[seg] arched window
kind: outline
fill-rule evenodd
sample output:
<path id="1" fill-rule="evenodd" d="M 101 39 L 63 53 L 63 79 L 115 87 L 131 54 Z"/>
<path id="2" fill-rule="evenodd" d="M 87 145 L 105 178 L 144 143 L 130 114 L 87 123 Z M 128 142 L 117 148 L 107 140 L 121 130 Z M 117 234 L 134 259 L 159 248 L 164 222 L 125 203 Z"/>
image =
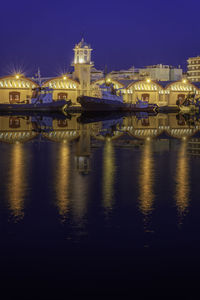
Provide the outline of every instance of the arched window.
<path id="1" fill-rule="evenodd" d="M 142 94 L 142 100 L 145 101 L 149 101 L 150 95 L 146 93 L 144 94 Z"/>
<path id="2" fill-rule="evenodd" d="M 58 93 L 58 100 L 66 100 L 68 98 L 68 94 L 66 93 Z"/>
<path id="3" fill-rule="evenodd" d="M 185 99 L 185 94 L 178 94 L 177 99 L 176 105 L 177 103 L 177 105 L 181 105 Z"/>
<path id="4" fill-rule="evenodd" d="M 68 125 L 68 124 L 67 120 L 58 120 L 58 124 L 57 122 L 58 127 L 67 127 Z"/>
<path id="5" fill-rule="evenodd" d="M 150 125 L 149 118 L 144 119 L 146 118 L 142 119 L 141 122 L 142 126 L 149 126 Z"/>
<path id="6" fill-rule="evenodd" d="M 9 99 L 10 103 L 19 103 L 20 101 L 20 92 L 10 92 L 9 95 Z"/>
<path id="7" fill-rule="evenodd" d="M 20 118 L 16 117 L 12 116 L 14 117 L 10 117 L 9 120 L 9 128 L 19 128 L 20 126 Z"/>

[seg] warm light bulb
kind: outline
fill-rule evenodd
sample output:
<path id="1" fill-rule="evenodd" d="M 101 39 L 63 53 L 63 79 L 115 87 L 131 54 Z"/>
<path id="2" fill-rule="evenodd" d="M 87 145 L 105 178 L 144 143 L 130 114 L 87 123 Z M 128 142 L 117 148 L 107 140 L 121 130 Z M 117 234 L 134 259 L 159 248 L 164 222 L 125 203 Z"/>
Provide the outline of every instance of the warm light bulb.
<path id="1" fill-rule="evenodd" d="M 149 79 L 147 79 L 147 83 L 150 83 L 152 81 Z"/>
<path id="2" fill-rule="evenodd" d="M 62 78 L 65 80 L 68 78 L 65 76 Z"/>
<path id="3" fill-rule="evenodd" d="M 14 76 L 17 78 L 15 79 L 19 79 L 19 75 Z"/>

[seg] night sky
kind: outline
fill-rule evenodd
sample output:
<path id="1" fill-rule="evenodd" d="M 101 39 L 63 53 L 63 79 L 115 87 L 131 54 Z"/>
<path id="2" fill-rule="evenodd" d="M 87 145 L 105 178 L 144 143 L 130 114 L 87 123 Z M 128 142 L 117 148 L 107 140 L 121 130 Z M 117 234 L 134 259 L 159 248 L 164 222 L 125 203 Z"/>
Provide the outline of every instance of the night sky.
<path id="1" fill-rule="evenodd" d="M 121 1 L 107 0 L 96 1 L 64 0 L 51 1 L 43 0 L 28 1 L 22 0 L 1 1 L 0 14 L 1 37 L 0 50 L 0 74 L 5 75 L 15 69 L 21 68 L 27 75 L 34 74 L 39 66 L 43 76 L 54 76 L 68 70 L 73 58 L 73 46 L 84 36 L 86 41 L 91 44 L 94 50 L 92 56 L 96 68 L 103 69 L 107 65 L 109 71 L 114 70 L 130 68 L 131 66 L 140 67 L 147 65 L 160 63 L 181 66 L 185 68 L 187 57 L 200 55 L 200 29 L 199 20 L 200 2 L 196 0 L 181 0 L 166 1 L 162 0 L 145 1 L 131 1 L 125 0 Z"/>

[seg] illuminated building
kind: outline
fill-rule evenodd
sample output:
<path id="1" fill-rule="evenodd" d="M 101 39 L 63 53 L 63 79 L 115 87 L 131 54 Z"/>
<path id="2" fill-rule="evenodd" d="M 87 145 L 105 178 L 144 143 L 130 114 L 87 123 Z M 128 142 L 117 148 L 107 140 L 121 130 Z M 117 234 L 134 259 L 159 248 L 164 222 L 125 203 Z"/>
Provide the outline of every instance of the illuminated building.
<path id="1" fill-rule="evenodd" d="M 182 79 L 183 72 L 179 65 L 179 67 L 178 68 L 167 65 L 159 64 L 155 65 L 148 66 L 144 68 L 139 69 L 139 70 L 140 75 L 147 77 L 149 77 L 153 80 L 164 81 L 177 81 Z"/>
<path id="2" fill-rule="evenodd" d="M 104 77 L 104 72 L 102 70 L 98 70 L 94 67 L 92 67 L 91 70 L 91 80 L 93 81 L 101 79 Z"/>
<path id="3" fill-rule="evenodd" d="M 192 82 L 200 82 L 200 56 L 196 56 L 198 57 L 194 57 L 188 58 L 187 63 L 188 63 L 187 67 L 188 79 Z"/>
<path id="4" fill-rule="evenodd" d="M 89 95 L 90 93 L 91 70 L 92 66 L 93 68 L 93 64 L 91 61 L 91 54 L 92 50 L 91 46 L 84 41 L 84 39 L 82 39 L 80 43 L 76 45 L 75 44 L 74 53 L 74 62 L 73 64 L 74 68 L 73 79 L 77 80 L 79 82 L 80 86 L 80 94 L 83 95 Z"/>
<path id="5" fill-rule="evenodd" d="M 148 66 L 141 68 L 137 68 L 131 67 L 131 68 L 127 70 L 113 71 L 109 73 L 110 77 L 116 80 L 130 79 L 133 80 L 142 80 L 148 78 L 152 80 L 163 81 L 174 81 L 181 80 L 183 75 L 183 71 L 180 67 L 180 65 L 178 68 L 167 65 L 159 64 L 155 65 Z"/>
<path id="6" fill-rule="evenodd" d="M 146 68 L 135 70 L 137 69 L 132 68 L 128 70 L 121 70 L 117 76 L 117 72 L 112 72 L 103 79 L 103 72 L 95 69 L 91 57 L 92 50 L 91 46 L 82 39 L 80 43 L 76 44 L 74 48 L 74 60 L 72 66 L 74 67 L 74 71 L 72 74 L 68 73 L 57 77 L 42 79 L 42 86 L 51 88 L 53 91 L 53 98 L 55 101 L 61 99 L 70 99 L 73 104 L 77 104 L 77 97 L 81 95 L 96 96 L 100 85 L 106 82 L 112 83 L 116 89 L 120 88 L 125 102 L 135 103 L 137 98 L 149 101 L 151 103 L 155 103 L 160 106 L 165 105 L 176 105 L 177 99 L 184 98 L 190 93 L 196 93 L 196 95 L 200 94 L 200 86 L 197 81 L 192 83 L 186 79 L 176 80 L 181 78 L 182 70 L 179 68 L 171 68 L 170 66 L 160 65 L 150 66 Z M 15 74 L 0 78 L 0 103 L 17 103 L 31 99 L 32 91 L 33 88 L 38 87 L 37 78 L 35 80 L 28 78 L 21 74 Z"/>

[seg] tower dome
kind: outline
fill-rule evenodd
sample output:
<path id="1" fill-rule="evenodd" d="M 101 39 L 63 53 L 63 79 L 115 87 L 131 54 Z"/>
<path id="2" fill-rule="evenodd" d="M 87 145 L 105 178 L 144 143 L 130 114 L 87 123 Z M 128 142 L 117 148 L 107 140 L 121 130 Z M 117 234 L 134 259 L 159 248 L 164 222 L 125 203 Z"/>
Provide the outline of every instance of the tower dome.
<path id="1" fill-rule="evenodd" d="M 91 46 L 84 41 L 84 38 L 80 39 L 82 40 L 75 46 L 78 46 L 78 48 L 89 48 L 90 50 Z"/>
<path id="2" fill-rule="evenodd" d="M 85 42 L 83 38 L 82 39 L 79 43 L 75 45 L 74 52 L 74 64 L 92 64 L 91 59 L 91 51 L 93 50 L 90 45 Z"/>

